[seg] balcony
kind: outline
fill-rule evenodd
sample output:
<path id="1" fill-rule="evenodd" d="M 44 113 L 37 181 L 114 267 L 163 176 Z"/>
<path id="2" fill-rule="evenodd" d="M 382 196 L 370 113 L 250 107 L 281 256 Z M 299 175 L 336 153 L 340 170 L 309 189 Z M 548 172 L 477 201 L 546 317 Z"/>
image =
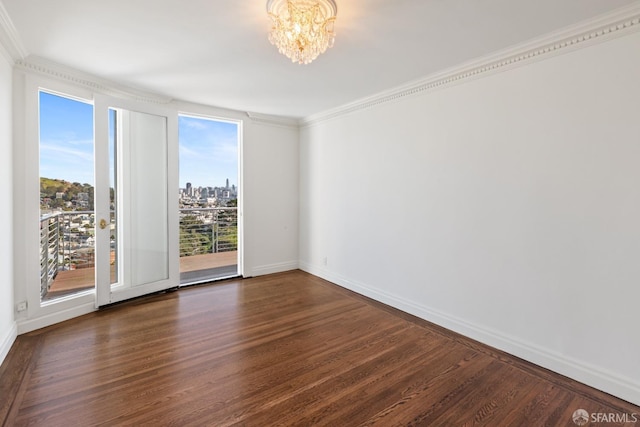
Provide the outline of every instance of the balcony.
<path id="1" fill-rule="evenodd" d="M 238 223 L 237 208 L 231 207 L 229 208 L 193 208 L 180 210 L 180 284 L 199 282 L 237 275 Z"/>
<path id="2" fill-rule="evenodd" d="M 93 288 L 95 281 L 95 214 L 91 211 L 72 211 L 43 216 L 40 221 L 40 267 L 41 299 L 45 301 Z M 180 284 L 206 281 L 237 275 L 237 208 L 194 208 L 180 210 Z M 116 259 L 115 222 L 112 217 L 111 229 L 114 231 L 111 243 L 111 282 L 115 283 Z"/>

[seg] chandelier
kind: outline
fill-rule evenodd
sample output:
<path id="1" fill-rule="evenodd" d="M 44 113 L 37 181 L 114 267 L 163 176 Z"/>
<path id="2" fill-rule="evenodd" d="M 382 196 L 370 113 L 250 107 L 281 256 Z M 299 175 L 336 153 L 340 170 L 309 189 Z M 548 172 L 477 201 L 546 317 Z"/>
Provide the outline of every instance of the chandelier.
<path id="1" fill-rule="evenodd" d="M 278 48 L 279 52 L 291 59 L 293 63 L 306 64 L 311 62 L 333 45 L 335 37 L 334 24 L 337 12 L 337 7 L 334 0 L 267 0 L 267 12 L 272 21 L 272 26 L 269 36 L 269 41 Z"/>

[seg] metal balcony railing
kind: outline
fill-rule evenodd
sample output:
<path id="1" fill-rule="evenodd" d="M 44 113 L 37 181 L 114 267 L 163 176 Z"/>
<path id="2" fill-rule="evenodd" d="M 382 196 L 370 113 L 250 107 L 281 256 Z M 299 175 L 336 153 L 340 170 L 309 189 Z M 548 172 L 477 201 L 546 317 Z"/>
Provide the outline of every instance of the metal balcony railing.
<path id="1" fill-rule="evenodd" d="M 91 211 L 73 211 L 42 216 L 40 220 L 40 267 L 41 297 L 46 296 L 58 272 L 67 270 L 94 267 L 95 259 L 94 241 L 95 237 L 95 214 Z"/>
<path id="2" fill-rule="evenodd" d="M 188 209 L 180 209 L 180 257 L 231 251 L 237 250 L 237 242 L 238 238 L 237 229 L 237 208 L 190 208 Z"/>
<path id="3" fill-rule="evenodd" d="M 74 211 L 45 215 L 40 220 L 40 267 L 41 297 L 45 298 L 59 272 L 84 268 L 91 268 L 95 266 L 95 214 L 91 211 Z M 190 208 L 180 210 L 180 257 L 231 251 L 236 251 L 238 246 L 237 219 L 237 208 Z M 112 224 L 116 221 L 112 214 Z"/>

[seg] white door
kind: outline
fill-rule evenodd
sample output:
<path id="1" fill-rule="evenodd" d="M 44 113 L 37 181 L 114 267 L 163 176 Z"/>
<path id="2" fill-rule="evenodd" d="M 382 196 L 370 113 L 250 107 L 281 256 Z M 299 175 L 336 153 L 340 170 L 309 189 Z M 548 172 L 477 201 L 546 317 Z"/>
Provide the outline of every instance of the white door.
<path id="1" fill-rule="evenodd" d="M 96 249 L 97 307 L 174 287 L 179 286 L 178 227 L 178 216 L 175 208 L 178 196 L 177 164 L 178 152 L 177 133 L 177 113 L 163 107 L 126 101 L 104 96 L 96 96 L 94 107 L 96 148 L 96 231 L 98 235 Z"/>

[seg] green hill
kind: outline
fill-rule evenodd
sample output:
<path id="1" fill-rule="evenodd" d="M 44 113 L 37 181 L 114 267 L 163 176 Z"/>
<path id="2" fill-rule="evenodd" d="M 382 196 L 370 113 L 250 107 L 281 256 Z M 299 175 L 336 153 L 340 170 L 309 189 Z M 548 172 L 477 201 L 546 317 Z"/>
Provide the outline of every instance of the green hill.
<path id="1" fill-rule="evenodd" d="M 71 183 L 64 180 L 45 178 L 43 176 L 40 180 L 40 190 L 41 206 L 47 206 L 51 208 L 73 209 L 77 204 L 79 192 L 88 194 L 88 206 L 83 207 L 89 209 L 93 209 L 94 195 L 94 187 L 89 184 L 81 184 L 77 182 Z M 72 202 L 73 206 L 67 208 L 68 202 Z M 62 195 L 58 199 L 58 193 Z"/>

